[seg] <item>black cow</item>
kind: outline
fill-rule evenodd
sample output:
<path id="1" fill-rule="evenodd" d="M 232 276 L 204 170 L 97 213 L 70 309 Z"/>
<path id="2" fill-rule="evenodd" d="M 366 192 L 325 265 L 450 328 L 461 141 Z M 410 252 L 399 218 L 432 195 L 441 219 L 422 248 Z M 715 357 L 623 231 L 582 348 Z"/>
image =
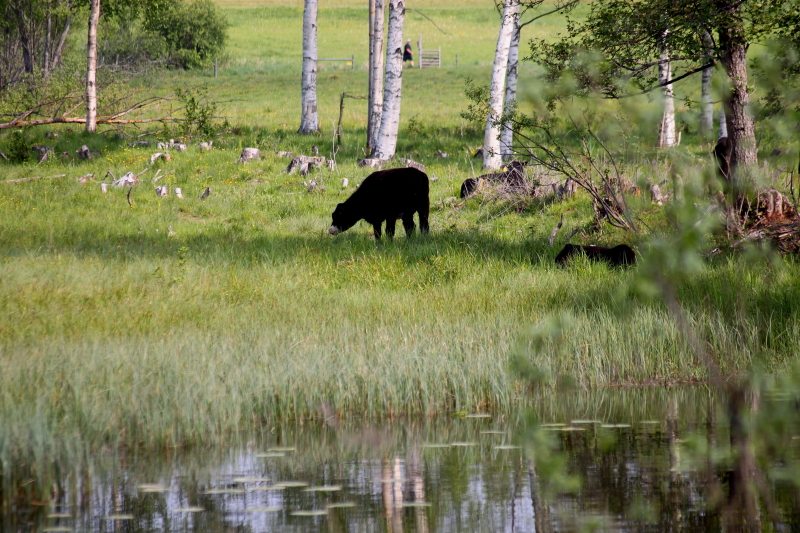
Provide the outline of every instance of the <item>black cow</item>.
<path id="1" fill-rule="evenodd" d="M 575 255 L 581 254 L 586 255 L 591 261 L 606 261 L 611 267 L 634 265 L 636 262 L 636 256 L 634 251 L 627 245 L 623 244 L 610 248 L 598 246 L 586 246 L 567 244 L 559 253 L 555 260 L 556 264 L 562 265 L 566 263 L 569 258 Z"/>
<path id="2" fill-rule="evenodd" d="M 511 161 L 502 172 L 498 173 L 485 174 L 476 178 L 469 178 L 462 183 L 460 194 L 460 198 L 466 198 L 474 193 L 478 186 L 480 180 L 503 184 L 511 188 L 522 190 L 525 188 L 524 170 L 525 163 L 518 161 Z"/>

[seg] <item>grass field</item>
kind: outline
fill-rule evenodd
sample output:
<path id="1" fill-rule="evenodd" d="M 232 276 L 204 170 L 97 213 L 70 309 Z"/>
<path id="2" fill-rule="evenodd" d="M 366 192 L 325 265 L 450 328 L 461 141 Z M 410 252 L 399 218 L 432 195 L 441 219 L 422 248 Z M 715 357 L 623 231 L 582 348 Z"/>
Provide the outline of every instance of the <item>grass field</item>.
<path id="1" fill-rule="evenodd" d="M 562 270 L 552 262 L 568 230 L 589 224 L 594 212 L 587 196 L 557 203 L 534 201 L 518 212 L 502 202 L 452 202 L 462 180 L 481 172 L 469 153 L 481 144 L 482 132 L 459 116 L 467 104 L 463 91 L 466 76 L 488 83 L 497 19 L 489 2 L 446 1 L 424 10 L 452 35 L 442 36 L 423 18 L 409 13 L 408 35 L 425 34 L 426 46 L 442 46 L 446 65 L 440 70 L 405 70 L 400 151 L 428 165 L 433 206 L 430 236 L 376 243 L 364 223 L 333 239 L 327 233 L 331 211 L 367 173 L 354 165 L 363 145 L 365 104 L 348 99 L 337 169 L 314 176 L 326 190 L 309 194 L 300 177 L 282 173 L 288 161 L 273 154 L 277 149 L 308 153 L 312 144 L 329 156 L 340 92 L 366 93 L 365 14 L 359 3 L 343 1 L 320 10 L 320 55 L 356 56 L 356 67 L 324 65 L 319 76 L 321 136 L 298 137 L 300 2 L 220 1 L 232 24 L 229 56 L 216 79 L 208 72 L 171 72 L 131 82 L 167 95 L 175 88 L 204 83 L 224 104 L 233 131 L 216 139 L 214 151 L 202 154 L 195 147 L 153 167 L 126 199 L 127 188 L 102 193 L 97 182 L 78 183 L 76 177 L 145 170 L 153 149 L 133 148 L 112 135 L 87 136 L 61 127 L 59 138 L 45 138 L 46 129 L 30 132 L 29 141 L 73 154 L 83 143 L 102 153 L 90 162 L 70 157 L 42 164 L 1 165 L 4 179 L 61 175 L 67 177 L 0 184 L 0 416 L 0 464 L 31 454 L 42 461 L 70 450 L 96 450 L 109 443 L 136 443 L 146 447 L 225 441 L 232 432 L 261 426 L 265 421 L 313 416 L 324 401 L 345 416 L 373 417 L 483 410 L 510 411 L 527 401 L 527 385 L 508 369 L 515 355 L 583 387 L 704 381 L 706 370 L 693 359 L 665 306 L 636 292 L 639 270 L 612 270 L 580 260 Z M 750 262 L 725 256 L 676 288 L 692 322 L 725 373 L 745 371 L 755 362 L 772 372 L 794 362 L 800 346 L 798 265 L 792 260 Z M 668 175 L 669 154 L 655 152 L 647 136 L 637 139 L 628 174 Z M 602 234 L 580 233 L 571 242 L 599 244 L 629 242 L 646 255 L 651 232 L 629 235 L 607 228 Z M 689 135 L 679 153 L 699 176 L 708 164 L 709 143 Z M 538 344 L 537 325 L 549 317 L 564 315 L 572 324 L 564 338 Z M 671 227 L 663 208 L 631 200 L 655 235 Z M 156 198 L 150 180 L 159 168 L 165 177 L 158 183 L 183 189 L 186 198 Z M 263 161 L 244 165 L 234 163 L 242 147 L 258 145 Z M 553 248 L 546 241 L 562 213 L 567 221 Z M 524 91 L 536 92 L 532 66 L 524 66 Z M 530 31 L 555 33 L 564 22 L 550 21 Z M 453 155 L 446 160 L 431 157 L 438 148 Z M 205 202 L 197 197 L 207 186 L 213 191 Z M 155 137 L 166 139 L 177 134 L 167 130 Z"/>

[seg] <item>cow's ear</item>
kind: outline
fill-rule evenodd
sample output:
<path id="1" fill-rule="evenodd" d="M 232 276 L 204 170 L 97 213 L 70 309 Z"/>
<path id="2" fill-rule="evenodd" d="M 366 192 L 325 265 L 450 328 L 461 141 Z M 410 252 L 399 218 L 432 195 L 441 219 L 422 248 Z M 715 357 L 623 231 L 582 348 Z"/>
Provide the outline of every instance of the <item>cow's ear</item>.
<path id="1" fill-rule="evenodd" d="M 336 207 L 337 209 L 341 207 L 343 204 L 344 203 L 338 203 Z"/>

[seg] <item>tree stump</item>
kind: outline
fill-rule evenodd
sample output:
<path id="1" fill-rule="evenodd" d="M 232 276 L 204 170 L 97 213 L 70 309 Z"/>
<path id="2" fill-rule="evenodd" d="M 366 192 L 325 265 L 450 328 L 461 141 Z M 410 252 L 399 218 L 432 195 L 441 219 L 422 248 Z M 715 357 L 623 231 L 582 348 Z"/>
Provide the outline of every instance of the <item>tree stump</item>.
<path id="1" fill-rule="evenodd" d="M 182 199 L 183 197 L 182 193 L 182 189 L 178 187 L 177 187 L 175 188 L 174 189 L 174 193 L 176 197 Z"/>
<path id="2" fill-rule="evenodd" d="M 275 153 L 280 157 L 290 158 L 294 158 L 294 154 L 293 152 L 285 151 L 279 151 Z"/>
<path id="3" fill-rule="evenodd" d="M 358 160 L 357 165 L 360 167 L 367 167 L 374 168 L 380 170 L 385 162 L 385 160 L 380 159 L 368 158 Z"/>
<path id="4" fill-rule="evenodd" d="M 437 150 L 433 155 L 434 157 L 439 158 L 448 158 L 450 154 L 442 152 L 441 150 Z"/>
<path id="5" fill-rule="evenodd" d="M 82 145 L 80 149 L 75 152 L 78 154 L 79 159 L 86 160 L 91 160 L 93 156 L 88 146 L 84 145 Z"/>
<path id="6" fill-rule="evenodd" d="M 342 181 L 342 188 L 347 188 L 349 182 L 348 178 L 343 178 Z"/>
<path id="7" fill-rule="evenodd" d="M 48 160 L 49 156 L 52 152 L 52 150 L 50 147 L 42 145 L 34 145 L 32 148 L 37 151 L 38 155 L 38 160 L 40 163 Z"/>
<path id="8" fill-rule="evenodd" d="M 204 151 L 209 151 L 212 149 L 213 145 L 213 141 L 208 141 L 210 142 L 204 142 L 198 143 L 198 147 L 201 152 Z"/>
<path id="9" fill-rule="evenodd" d="M 150 165 L 153 165 L 156 161 L 160 159 L 164 159 L 165 163 L 171 161 L 172 157 L 168 154 L 159 152 L 152 155 L 151 154 L 150 161 Z"/>
<path id="10" fill-rule="evenodd" d="M 286 169 L 286 174 L 291 174 L 298 170 L 299 170 L 301 175 L 307 174 L 310 170 L 309 165 L 321 166 L 326 163 L 326 158 L 322 157 L 306 156 L 301 155 L 294 157 Z"/>
<path id="11" fill-rule="evenodd" d="M 398 162 L 407 167 L 416 169 L 422 172 L 425 172 L 425 166 L 422 164 L 414 161 L 410 159 L 398 158 Z"/>
<path id="12" fill-rule="evenodd" d="M 166 185 L 162 185 L 164 186 L 159 186 L 155 187 L 155 191 L 158 197 L 167 197 L 168 193 L 168 189 Z"/>
<path id="13" fill-rule="evenodd" d="M 259 149 L 255 148 L 243 148 L 240 158 L 236 160 L 239 163 L 246 163 L 253 160 L 260 160 L 260 153 Z"/>
<path id="14" fill-rule="evenodd" d="M 127 146 L 130 147 L 144 147 L 142 148 L 150 147 L 150 142 L 148 141 L 134 141 L 136 142 L 128 143 Z"/>

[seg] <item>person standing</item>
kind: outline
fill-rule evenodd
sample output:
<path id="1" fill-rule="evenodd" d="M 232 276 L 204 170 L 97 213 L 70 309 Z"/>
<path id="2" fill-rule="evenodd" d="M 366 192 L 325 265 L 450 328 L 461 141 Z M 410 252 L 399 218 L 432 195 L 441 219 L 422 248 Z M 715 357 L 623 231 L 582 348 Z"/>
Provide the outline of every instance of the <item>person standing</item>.
<path id="1" fill-rule="evenodd" d="M 403 57 L 403 61 L 404 65 L 407 61 L 410 61 L 410 67 L 412 68 L 414 67 L 413 54 L 412 47 L 410 38 L 408 39 L 404 47 Z"/>

